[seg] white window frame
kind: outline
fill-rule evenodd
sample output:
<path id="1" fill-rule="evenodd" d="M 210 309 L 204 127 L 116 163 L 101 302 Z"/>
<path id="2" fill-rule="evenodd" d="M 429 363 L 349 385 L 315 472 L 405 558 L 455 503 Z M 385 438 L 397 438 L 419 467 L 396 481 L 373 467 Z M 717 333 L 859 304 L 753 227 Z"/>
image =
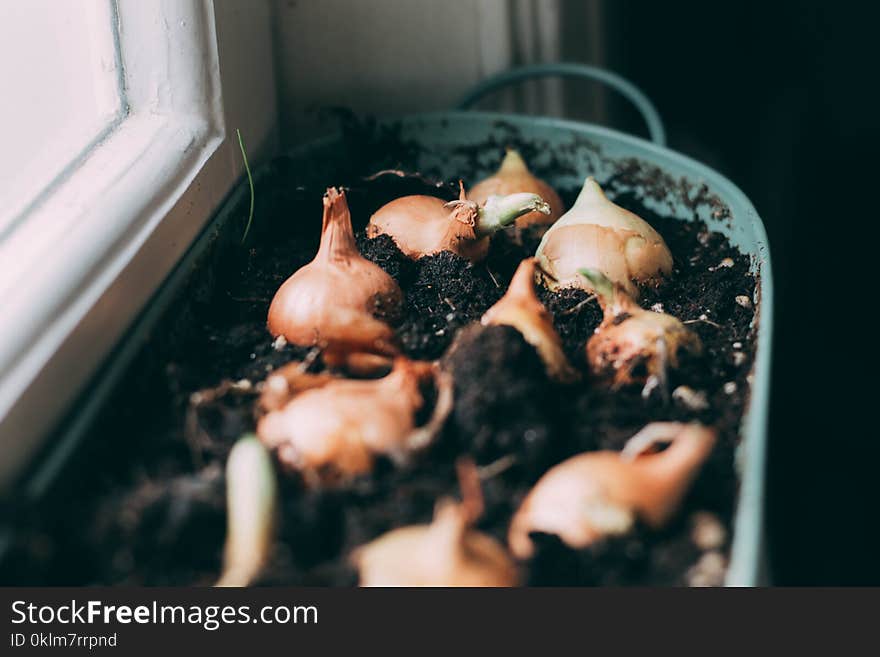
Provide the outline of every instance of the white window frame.
<path id="1" fill-rule="evenodd" d="M 6 492 L 138 313 L 210 217 L 243 170 L 234 129 L 243 131 L 252 163 L 274 151 L 277 132 L 269 0 L 236 3 L 227 0 L 118 0 L 114 1 L 124 88 L 123 112 L 109 133 L 59 181 L 0 245 L 0 432 L 0 493 Z"/>

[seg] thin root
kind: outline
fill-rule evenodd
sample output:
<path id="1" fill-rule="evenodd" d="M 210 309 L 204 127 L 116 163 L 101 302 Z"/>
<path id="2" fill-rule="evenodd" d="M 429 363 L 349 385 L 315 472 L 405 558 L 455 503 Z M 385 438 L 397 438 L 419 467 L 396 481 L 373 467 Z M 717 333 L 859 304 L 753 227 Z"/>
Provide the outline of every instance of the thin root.
<path id="1" fill-rule="evenodd" d="M 669 367 L 669 351 L 667 342 L 665 338 L 661 337 L 657 341 L 658 370 L 656 374 L 659 380 L 659 385 L 661 392 L 664 401 L 668 403 L 669 399 L 668 373 Z"/>
<path id="2" fill-rule="evenodd" d="M 652 373 L 648 378 L 642 390 L 641 394 L 642 398 L 646 400 L 649 399 L 654 390 L 660 385 L 660 381 L 658 376 Z"/>
<path id="3" fill-rule="evenodd" d="M 621 458 L 628 461 L 634 460 L 641 456 L 657 451 L 660 445 L 673 442 L 680 431 L 682 425 L 672 422 L 653 422 L 644 427 L 627 441 L 620 453 Z"/>
<path id="4" fill-rule="evenodd" d="M 213 402 L 229 394 L 256 395 L 256 388 L 246 380 L 239 382 L 224 380 L 215 387 L 198 390 L 190 395 L 184 423 L 184 439 L 190 451 L 195 467 L 202 467 L 204 463 L 202 452 L 211 446 L 214 439 L 202 426 L 199 415 L 199 410 L 204 404 Z M 249 385 L 242 385 L 245 381 Z"/>
<path id="5" fill-rule="evenodd" d="M 501 474 L 516 464 L 518 460 L 515 454 L 507 454 L 486 465 L 477 468 L 479 477 L 481 481 L 485 481 Z"/>
<path id="6" fill-rule="evenodd" d="M 473 522 L 482 515 L 484 508 L 484 501 L 481 486 L 481 481 L 478 470 L 472 459 L 463 456 L 456 461 L 456 470 L 462 497 L 461 506 L 469 523 Z"/>
<path id="7" fill-rule="evenodd" d="M 702 315 L 695 319 L 686 320 L 681 323 L 686 325 L 698 323 L 704 323 L 719 329 L 721 328 L 721 325 L 713 321 L 708 319 L 707 315 Z"/>
<path id="8" fill-rule="evenodd" d="M 577 312 L 583 307 L 589 303 L 597 298 L 597 294 L 592 294 L 571 308 L 566 310 L 561 313 L 563 316 L 573 314 Z"/>
<path id="9" fill-rule="evenodd" d="M 307 372 L 315 361 L 320 357 L 322 350 L 319 346 L 315 346 L 308 352 L 303 360 L 300 365 L 300 371 L 303 373 Z"/>
<path id="10" fill-rule="evenodd" d="M 500 288 L 500 286 L 492 271 L 487 267 L 486 269 L 496 287 L 496 288 Z"/>
<path id="11" fill-rule="evenodd" d="M 417 172 L 406 172 L 400 169 L 384 169 L 362 178 L 364 181 L 373 181 L 385 175 L 393 175 L 402 178 L 409 178 L 419 180 L 437 188 L 441 188 L 445 186 L 446 183 L 433 180 Z"/>

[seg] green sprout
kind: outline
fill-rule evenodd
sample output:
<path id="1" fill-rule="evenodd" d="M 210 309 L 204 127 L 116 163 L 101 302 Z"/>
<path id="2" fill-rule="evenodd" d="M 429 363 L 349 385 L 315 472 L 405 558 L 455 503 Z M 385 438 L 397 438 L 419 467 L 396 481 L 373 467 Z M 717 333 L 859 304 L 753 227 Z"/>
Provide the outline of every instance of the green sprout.
<path id="1" fill-rule="evenodd" d="M 596 269 L 588 268 L 582 268 L 577 271 L 590 282 L 594 291 L 601 300 L 605 303 L 612 303 L 615 297 L 614 284 L 602 272 Z"/>
<path id="2" fill-rule="evenodd" d="M 236 132 L 245 170 L 248 180 L 250 192 L 250 204 L 247 224 L 241 242 L 243 245 L 246 240 L 251 227 L 254 213 L 255 201 L 255 191 L 253 179 L 251 173 L 243 140 L 240 130 L 236 128 Z"/>

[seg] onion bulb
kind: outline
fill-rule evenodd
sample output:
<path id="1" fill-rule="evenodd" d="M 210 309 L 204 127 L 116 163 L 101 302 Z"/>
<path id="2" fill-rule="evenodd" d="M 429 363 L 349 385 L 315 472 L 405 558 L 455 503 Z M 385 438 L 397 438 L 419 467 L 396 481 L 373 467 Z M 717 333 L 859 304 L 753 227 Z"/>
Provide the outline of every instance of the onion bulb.
<path id="1" fill-rule="evenodd" d="M 367 227 L 367 235 L 372 238 L 382 234 L 388 234 L 407 257 L 417 259 L 446 250 L 457 254 L 473 262 L 481 261 L 487 254 L 489 246 L 489 236 L 499 230 L 510 225 L 519 217 L 533 211 L 547 215 L 551 207 L 536 193 L 517 193 L 504 196 L 489 196 L 482 205 L 467 199 L 463 184 L 460 183 L 460 199 L 448 203 L 439 198 L 425 195 L 415 195 L 398 198 L 386 204 L 373 214 Z"/>
<path id="2" fill-rule="evenodd" d="M 397 353 L 394 332 L 387 323 L 377 318 L 377 313 L 391 318 L 398 312 L 402 301 L 402 293 L 395 280 L 379 267 L 361 256 L 356 245 L 349 211 L 344 192 L 329 187 L 324 197 L 323 225 L 319 249 L 314 259 L 294 273 L 276 292 L 268 312 L 268 329 L 275 336 L 282 335 L 287 341 L 300 346 L 317 346 L 323 349 L 326 358 L 334 359 L 340 355 L 359 353 L 391 355 Z"/>
<path id="3" fill-rule="evenodd" d="M 586 344 L 586 358 L 592 372 L 599 377 L 610 376 L 615 387 L 635 383 L 652 383 L 666 388 L 668 368 L 678 368 L 680 351 L 699 353 L 702 347 L 698 336 L 676 318 L 667 314 L 643 309 L 620 287 L 615 285 L 599 272 L 584 268 L 581 273 L 593 286 L 603 311 L 604 318 Z"/>
<path id="4" fill-rule="evenodd" d="M 635 283 L 656 283 L 671 272 L 673 264 L 672 256 L 662 237 L 643 219 L 608 200 L 601 188 L 592 177 L 588 177 L 575 203 L 545 234 L 536 252 L 542 267 L 549 275 L 545 282 L 552 289 L 567 287 L 579 287 L 590 291 L 590 283 L 577 273 L 584 267 L 598 270 L 637 299 L 639 292 Z"/>
<path id="5" fill-rule="evenodd" d="M 570 365 L 562 348 L 561 340 L 555 329 L 550 315 L 535 293 L 534 283 L 537 260 L 533 257 L 522 261 L 518 267 L 504 296 L 483 315 L 481 321 L 482 325 L 508 325 L 518 330 L 526 341 L 534 347 L 543 361 L 549 377 L 563 383 L 575 381 L 579 378 L 578 372 Z"/>
<path id="6" fill-rule="evenodd" d="M 273 542 L 277 510 L 277 486 L 271 457 L 256 436 L 248 434 L 238 440 L 230 452 L 226 466 L 227 508 L 227 537 L 225 546 L 223 572 L 216 585 L 233 587 L 247 586 L 259 575 L 269 558 Z"/>
<path id="7" fill-rule="evenodd" d="M 528 192 L 536 194 L 546 200 L 550 207 L 550 212 L 546 214 L 539 212 L 530 212 L 519 217 L 514 221 L 517 232 L 530 227 L 540 227 L 545 230 L 562 215 L 564 208 L 561 198 L 551 186 L 531 173 L 519 152 L 509 148 L 499 168 L 494 174 L 475 185 L 468 195 L 470 199 L 478 203 L 485 203 L 491 195 L 504 195 L 519 192 Z"/>
<path id="8" fill-rule="evenodd" d="M 329 371 L 314 373 L 308 373 L 308 363 L 293 361 L 282 366 L 272 372 L 265 380 L 262 385 L 258 406 L 262 412 L 267 413 L 279 410 L 285 406 L 291 399 L 295 395 L 310 389 L 322 387 L 328 383 L 340 379 L 339 375 Z"/>
<path id="9" fill-rule="evenodd" d="M 384 455 L 401 463 L 413 452 L 428 445 L 442 425 L 452 406 L 452 379 L 432 363 L 412 361 L 401 356 L 395 359 L 391 373 L 380 379 L 358 380 L 328 377 L 322 380 L 313 375 L 305 386 L 290 385 L 292 390 L 305 388 L 277 410 L 271 411 L 258 421 L 257 433 L 264 444 L 277 452 L 282 464 L 302 473 L 308 483 L 344 479 L 371 471 L 376 455 Z M 416 426 L 417 414 L 425 402 L 421 387 L 432 382 L 438 395 L 430 419 L 423 426 Z M 276 396 L 272 403 L 280 405 Z"/>
<path id="10" fill-rule="evenodd" d="M 712 451 L 716 438 L 715 431 L 702 425 L 667 422 L 656 422 L 647 425 L 629 440 L 622 452 L 601 451 L 585 453 L 572 457 L 552 468 L 533 487 L 512 519 L 508 535 L 509 546 L 516 557 L 523 559 L 533 556 L 535 548 L 529 533 L 537 532 L 555 535 L 571 548 L 580 549 L 606 537 L 627 534 L 638 519 L 652 529 L 660 529 L 674 516 L 702 465 Z M 650 453 L 652 448 L 668 441 L 669 445 L 663 452 Z"/>
<path id="11" fill-rule="evenodd" d="M 459 505 L 445 499 L 438 504 L 431 524 L 407 526 L 391 531 L 354 551 L 352 560 L 359 572 L 360 586 L 432 586 L 455 587 L 498 587 L 515 586 L 518 582 L 516 567 L 504 547 L 491 537 L 472 528 L 473 523 L 482 514 L 483 504 L 477 473 L 472 461 L 458 466 L 463 496 L 463 500 Z"/>

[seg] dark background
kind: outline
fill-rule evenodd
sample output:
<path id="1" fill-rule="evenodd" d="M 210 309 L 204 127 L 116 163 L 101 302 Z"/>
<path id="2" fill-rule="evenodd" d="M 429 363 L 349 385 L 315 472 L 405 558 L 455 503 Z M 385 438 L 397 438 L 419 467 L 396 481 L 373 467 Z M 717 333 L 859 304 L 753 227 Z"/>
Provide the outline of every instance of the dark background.
<path id="1" fill-rule="evenodd" d="M 880 584 L 880 452 L 878 356 L 880 286 L 875 282 L 880 256 L 877 237 L 880 207 L 880 111 L 876 98 L 880 76 L 880 6 L 876 3 L 777 0 L 722 2 L 699 0 L 560 0 L 560 58 L 605 67 L 631 80 L 654 101 L 668 131 L 668 146 L 713 167 L 736 183 L 754 203 L 768 231 L 775 283 L 773 367 L 769 440 L 767 519 L 772 582 L 791 585 Z M 608 126 L 646 137 L 645 123 L 629 102 L 597 83 L 565 80 L 563 110 L 544 108 L 549 113 Z M 514 41 L 514 65 L 535 63 L 527 44 Z M 529 3 L 515 3 L 516 26 L 536 20 Z M 520 84 L 539 96 L 540 82 Z"/>
<path id="2" fill-rule="evenodd" d="M 672 3 L 605 2 L 606 65 L 632 79 L 654 100 L 668 127 L 670 146 L 715 167 L 741 187 L 760 212 L 769 233 L 776 293 L 773 386 L 771 402 L 768 508 L 771 566 L 776 584 L 864 584 L 880 582 L 880 552 L 871 543 L 880 521 L 880 484 L 874 454 L 880 435 L 876 422 L 878 404 L 876 292 L 872 267 L 880 258 L 872 246 L 878 215 L 880 116 L 874 95 L 880 76 L 877 71 L 878 11 L 853 3 L 804 1 L 707 3 L 692 0 Z M 613 100 L 609 114 L 627 130 L 644 132 L 640 119 L 621 101 Z"/>

